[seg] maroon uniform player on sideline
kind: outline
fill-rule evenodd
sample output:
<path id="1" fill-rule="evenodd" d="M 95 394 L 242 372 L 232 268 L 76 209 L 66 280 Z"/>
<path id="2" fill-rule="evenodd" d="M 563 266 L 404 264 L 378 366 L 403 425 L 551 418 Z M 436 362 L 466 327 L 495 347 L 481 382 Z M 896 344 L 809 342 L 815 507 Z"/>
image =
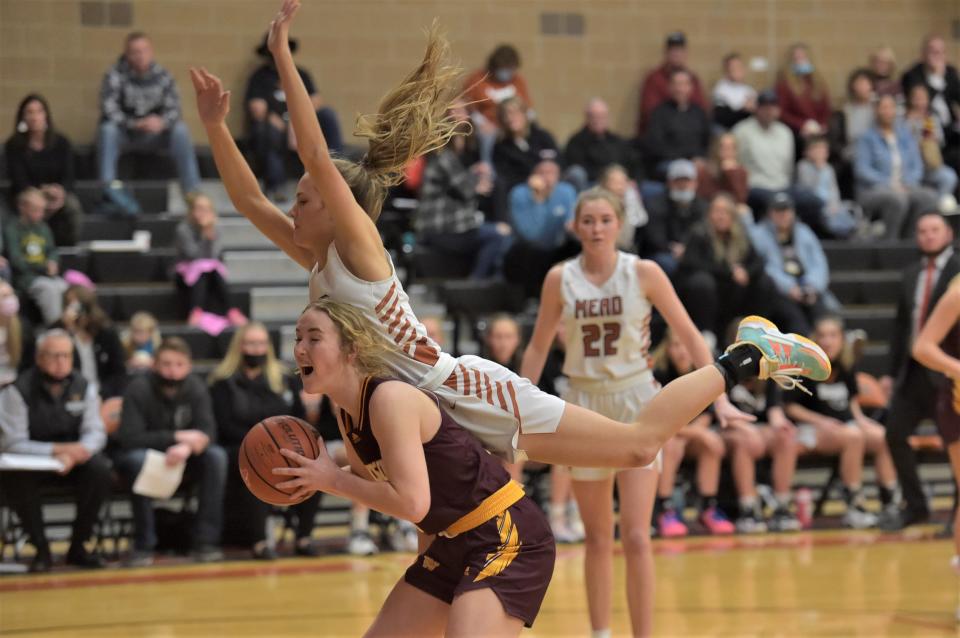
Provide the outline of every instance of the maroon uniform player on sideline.
<path id="1" fill-rule="evenodd" d="M 519 635 L 522 626 L 532 626 L 551 579 L 555 557 L 555 542 L 542 511 L 509 476 L 497 458 L 487 453 L 476 439 L 442 410 L 436 395 L 390 377 L 382 356 L 392 347 L 355 308 L 322 299 L 308 306 L 297 321 L 295 355 L 306 392 L 327 395 L 339 407 L 339 425 L 351 471 L 338 469 L 322 445 L 315 461 L 284 449 L 283 454 L 299 466 L 274 469 L 274 473 L 292 477 L 278 488 L 296 488 L 292 501 L 315 490 L 341 495 L 384 513 L 415 522 L 424 533 L 437 536 L 395 586 L 366 635 Z"/>

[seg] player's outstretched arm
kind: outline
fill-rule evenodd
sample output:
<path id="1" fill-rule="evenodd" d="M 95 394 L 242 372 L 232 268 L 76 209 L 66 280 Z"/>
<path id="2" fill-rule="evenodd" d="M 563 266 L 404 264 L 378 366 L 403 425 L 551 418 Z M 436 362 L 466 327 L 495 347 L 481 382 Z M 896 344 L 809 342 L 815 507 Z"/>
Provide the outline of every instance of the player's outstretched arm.
<path id="1" fill-rule="evenodd" d="M 257 229 L 295 261 L 307 270 L 311 269 L 315 261 L 311 252 L 296 245 L 293 240 L 293 224 L 289 217 L 277 208 L 264 196 L 254 175 L 236 145 L 225 121 L 229 108 L 230 91 L 224 91 L 220 79 L 202 68 L 190 68 L 190 76 L 196 92 L 198 112 L 204 125 L 218 171 L 230 198 L 237 210 L 253 223 Z"/>
<path id="2" fill-rule="evenodd" d="M 340 254 L 353 274 L 368 281 L 386 278 L 389 274 L 389 265 L 385 259 L 382 241 L 373 221 L 357 202 L 347 183 L 335 165 L 317 118 L 313 103 L 294 63 L 288 40 L 289 26 L 300 5 L 298 0 L 284 0 L 279 13 L 270 24 L 268 46 L 274 58 L 286 98 L 288 111 L 297 142 L 297 152 L 332 218 L 334 226 L 334 240 Z"/>

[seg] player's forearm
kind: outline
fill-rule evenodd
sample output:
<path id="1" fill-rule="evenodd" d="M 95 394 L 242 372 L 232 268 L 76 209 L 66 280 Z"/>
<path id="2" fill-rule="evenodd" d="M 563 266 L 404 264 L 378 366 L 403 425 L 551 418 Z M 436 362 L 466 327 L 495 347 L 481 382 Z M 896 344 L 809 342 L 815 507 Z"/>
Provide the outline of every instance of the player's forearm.
<path id="1" fill-rule="evenodd" d="M 223 122 L 206 128 L 208 138 L 218 172 L 231 200 L 241 213 L 246 212 L 241 209 L 244 203 L 263 197 L 259 185 L 255 176 L 237 147 L 227 126 Z"/>
<path id="2" fill-rule="evenodd" d="M 359 503 L 387 515 L 416 523 L 423 519 L 429 509 L 430 501 L 429 491 L 425 495 L 414 492 L 404 494 L 388 481 L 373 481 L 362 478 L 351 472 L 337 472 L 329 492 Z"/>

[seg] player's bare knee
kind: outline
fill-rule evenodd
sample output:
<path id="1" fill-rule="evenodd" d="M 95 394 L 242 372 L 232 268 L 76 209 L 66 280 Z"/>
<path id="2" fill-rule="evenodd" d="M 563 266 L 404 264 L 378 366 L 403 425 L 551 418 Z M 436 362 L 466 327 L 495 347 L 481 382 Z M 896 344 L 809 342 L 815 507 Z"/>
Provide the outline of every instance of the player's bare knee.
<path id="1" fill-rule="evenodd" d="M 643 529 L 637 528 L 627 530 L 622 534 L 621 541 L 624 553 L 629 556 L 641 555 L 648 552 L 652 551 L 652 542 L 649 529 Z"/>

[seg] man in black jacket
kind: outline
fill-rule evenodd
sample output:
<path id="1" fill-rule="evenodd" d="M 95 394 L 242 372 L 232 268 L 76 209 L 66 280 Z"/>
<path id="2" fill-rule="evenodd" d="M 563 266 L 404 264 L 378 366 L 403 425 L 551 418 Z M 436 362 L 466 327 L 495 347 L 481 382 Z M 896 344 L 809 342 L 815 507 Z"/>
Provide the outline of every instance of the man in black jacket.
<path id="1" fill-rule="evenodd" d="M 62 330 L 50 330 L 38 339 L 36 366 L 22 373 L 17 380 L 0 391 L 0 452 L 50 457 L 60 461 L 62 468 L 58 474 L 35 471 L 7 471 L 0 473 L 3 490 L 37 551 L 29 571 L 44 572 L 52 568 L 52 557 L 44 531 L 40 493 L 45 487 L 68 485 L 76 491 L 76 516 L 73 523 L 71 544 L 65 560 L 69 564 L 86 568 L 104 567 L 103 558 L 87 551 L 84 544 L 91 536 L 103 502 L 109 493 L 111 482 L 111 464 L 101 452 L 106 441 L 97 394 L 78 371 L 73 371 L 73 345 L 70 335 Z"/>
<path id="2" fill-rule="evenodd" d="M 687 159 L 703 158 L 707 156 L 711 133 L 711 123 L 706 113 L 699 105 L 692 101 L 693 85 L 691 72 L 683 69 L 675 69 L 670 76 L 670 99 L 655 108 L 647 125 L 644 140 L 644 147 L 648 154 L 649 167 L 655 170 L 655 176 L 660 177 L 665 174 L 669 162 L 680 158 Z"/>
<path id="3" fill-rule="evenodd" d="M 706 201 L 696 196 L 697 182 L 697 172 L 694 164 L 690 160 L 679 159 L 670 163 L 667 172 L 667 190 L 664 194 L 651 199 L 647 204 L 649 223 L 637 233 L 638 254 L 642 257 L 651 259 L 657 262 L 669 276 L 673 276 L 683 258 L 687 240 L 693 228 L 704 219 L 708 205 Z"/>
<path id="4" fill-rule="evenodd" d="M 605 101 L 599 98 L 593 98 L 587 105 L 585 112 L 585 125 L 568 140 L 564 153 L 565 178 L 581 190 L 589 184 L 597 182 L 604 170 L 613 163 L 623 166 L 631 178 L 636 178 L 635 156 L 630 144 L 617 134 L 609 130 L 609 110 Z"/>
<path id="5" fill-rule="evenodd" d="M 121 474 L 132 484 L 142 469 L 148 449 L 154 449 L 165 453 L 167 465 L 186 462 L 183 483 L 198 483 L 199 499 L 192 535 L 193 557 L 197 562 L 209 562 L 222 559 L 220 544 L 227 462 L 225 450 L 214 443 L 216 428 L 210 396 L 204 382 L 191 374 L 191 350 L 181 338 L 166 338 L 158 348 L 153 373 L 138 376 L 129 383 L 124 393 L 121 423 L 115 435 L 119 449 L 114 458 Z M 137 566 L 150 565 L 157 542 L 151 498 L 133 493 L 131 498 L 134 518 L 134 547 L 130 563 Z"/>
<path id="6" fill-rule="evenodd" d="M 885 376 L 882 383 L 893 392 L 886 424 L 886 436 L 903 492 L 903 502 L 901 510 L 884 512 L 880 520 L 880 528 L 892 531 L 929 519 L 929 511 L 917 472 L 915 455 L 908 442 L 908 438 L 920 421 L 934 416 L 936 388 L 940 375 L 929 371 L 909 355 L 910 349 L 920 329 L 945 291 L 952 278 L 960 272 L 960 261 L 952 248 L 953 232 L 945 219 L 937 213 L 926 213 L 918 219 L 916 229 L 916 242 L 924 258 L 904 272 L 898 304 L 895 331 L 891 341 L 891 376 Z"/>

